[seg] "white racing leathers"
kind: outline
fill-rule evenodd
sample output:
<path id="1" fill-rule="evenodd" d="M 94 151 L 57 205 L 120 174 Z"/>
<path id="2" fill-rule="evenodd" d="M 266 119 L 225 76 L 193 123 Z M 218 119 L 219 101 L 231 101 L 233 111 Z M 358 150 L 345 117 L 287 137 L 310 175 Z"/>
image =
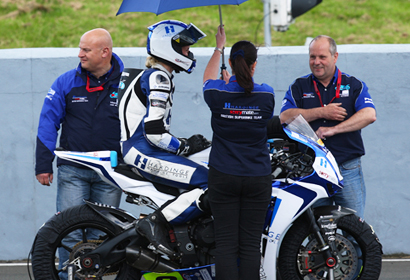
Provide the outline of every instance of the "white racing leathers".
<path id="1" fill-rule="evenodd" d="M 181 143 L 178 138 L 170 134 L 171 112 L 173 101 L 174 85 L 172 80 L 173 75 L 158 63 L 152 68 L 142 71 L 128 86 L 120 100 L 119 113 L 121 124 L 121 147 L 125 163 L 135 166 L 143 177 L 155 183 L 174 187 L 183 191 L 175 200 L 168 202 L 162 207 L 161 211 L 165 218 L 172 224 L 178 224 L 183 223 L 202 213 L 199 207 L 199 198 L 207 187 L 208 170 L 206 164 L 200 164 L 182 156 L 177 155 Z M 123 76 L 127 74 L 125 69 Z"/>

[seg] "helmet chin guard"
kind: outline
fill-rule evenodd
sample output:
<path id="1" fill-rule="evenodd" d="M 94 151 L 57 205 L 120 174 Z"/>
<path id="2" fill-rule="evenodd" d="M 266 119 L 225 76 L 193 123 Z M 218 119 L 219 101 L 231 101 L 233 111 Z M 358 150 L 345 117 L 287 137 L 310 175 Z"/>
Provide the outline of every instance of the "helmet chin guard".
<path id="1" fill-rule="evenodd" d="M 182 55 L 182 47 L 195 44 L 199 40 L 205 37 L 206 35 L 192 23 L 188 25 L 182 22 L 175 20 L 164 20 L 148 27 L 149 31 L 147 42 L 147 53 L 152 56 L 171 65 L 175 71 L 183 71 L 190 73 L 193 71 L 196 65 L 196 61 L 192 52 L 189 52 L 188 56 Z"/>

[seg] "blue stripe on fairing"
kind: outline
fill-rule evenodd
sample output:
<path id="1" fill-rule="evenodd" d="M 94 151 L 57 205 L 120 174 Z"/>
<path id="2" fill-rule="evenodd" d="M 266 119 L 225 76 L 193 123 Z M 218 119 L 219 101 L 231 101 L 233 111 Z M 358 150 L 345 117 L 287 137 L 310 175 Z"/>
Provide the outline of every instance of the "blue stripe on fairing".
<path id="1" fill-rule="evenodd" d="M 74 156 L 83 158 L 88 159 L 103 161 L 109 161 L 112 159 L 109 157 L 95 157 L 82 155 L 76 154 L 68 154 L 70 155 L 74 155 Z"/>
<path id="2" fill-rule="evenodd" d="M 102 173 L 105 178 L 106 178 L 116 186 L 122 190 L 121 188 L 115 181 L 101 165 L 88 162 L 76 159 L 69 159 L 71 160 L 86 166 L 90 166 L 97 167 Z M 86 156 L 85 158 L 87 158 Z"/>
<path id="3" fill-rule="evenodd" d="M 317 196 L 316 192 L 315 192 L 303 187 L 296 184 L 294 184 L 284 189 L 283 190 L 296 196 L 302 199 L 303 199 L 303 203 L 299 209 L 296 213 L 295 216 L 305 208 L 307 204 L 308 204 Z"/>
<path id="4" fill-rule="evenodd" d="M 275 218 L 279 208 L 282 201 L 282 199 L 276 198 L 275 203 L 274 209 L 272 214 L 271 223 L 270 225 L 271 227 Z"/>

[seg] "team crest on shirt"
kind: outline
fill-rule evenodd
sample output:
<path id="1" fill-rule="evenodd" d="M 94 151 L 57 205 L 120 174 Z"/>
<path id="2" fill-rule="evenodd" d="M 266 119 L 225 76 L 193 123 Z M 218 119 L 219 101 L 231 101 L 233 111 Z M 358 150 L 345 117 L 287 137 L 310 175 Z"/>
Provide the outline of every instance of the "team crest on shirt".
<path id="1" fill-rule="evenodd" d="M 349 92 L 350 86 L 349 84 L 347 85 L 341 85 L 340 88 L 340 96 L 341 98 L 345 97 L 349 97 Z M 335 90 L 337 90 L 337 87 L 335 87 Z"/>
<path id="2" fill-rule="evenodd" d="M 365 97 L 364 100 L 365 103 L 369 103 L 373 104 L 372 98 Z"/>
<path id="3" fill-rule="evenodd" d="M 343 97 L 349 97 L 349 90 L 343 90 L 344 91 L 341 91 L 340 95 L 341 99 Z"/>
<path id="4" fill-rule="evenodd" d="M 220 116 L 223 118 L 240 120 L 244 120 L 261 119 L 260 112 L 260 107 L 256 105 L 254 106 L 239 105 L 233 104 L 226 102 L 223 108 L 224 112 Z"/>

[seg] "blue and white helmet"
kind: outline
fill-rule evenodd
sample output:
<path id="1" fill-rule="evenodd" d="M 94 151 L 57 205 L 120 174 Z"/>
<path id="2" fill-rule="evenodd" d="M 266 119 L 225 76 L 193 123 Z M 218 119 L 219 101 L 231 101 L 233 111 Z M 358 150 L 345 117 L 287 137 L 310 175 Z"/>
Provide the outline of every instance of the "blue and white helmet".
<path id="1" fill-rule="evenodd" d="M 188 25 L 182 22 L 175 20 L 164 20 L 148 27 L 149 31 L 147 42 L 147 50 L 148 54 L 171 65 L 176 72 L 183 71 L 190 73 L 192 72 L 196 65 L 196 61 L 192 52 L 189 52 L 188 56 L 182 55 L 182 47 L 195 44 L 199 40 L 205 37 L 206 35 L 192 23 Z"/>

